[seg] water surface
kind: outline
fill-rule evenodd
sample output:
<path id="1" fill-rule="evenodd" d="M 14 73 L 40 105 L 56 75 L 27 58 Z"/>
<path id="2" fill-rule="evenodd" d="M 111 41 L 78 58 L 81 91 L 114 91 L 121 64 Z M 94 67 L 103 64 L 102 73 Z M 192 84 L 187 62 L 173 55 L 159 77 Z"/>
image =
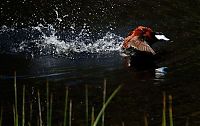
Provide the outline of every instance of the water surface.
<path id="1" fill-rule="evenodd" d="M 3 125 L 13 125 L 12 119 L 13 115 L 12 108 L 14 101 L 13 75 L 16 69 L 17 75 L 18 98 L 19 110 L 21 110 L 22 96 L 22 86 L 26 84 L 26 101 L 27 125 L 29 120 L 29 106 L 32 101 L 33 105 L 33 117 L 32 124 L 36 126 L 38 116 L 37 97 L 37 89 L 41 92 L 42 109 L 44 116 L 46 112 L 45 108 L 46 102 L 46 81 L 48 80 L 51 92 L 53 93 L 53 125 L 62 124 L 64 107 L 65 87 L 69 87 L 69 96 L 73 103 L 73 116 L 72 125 L 85 125 L 85 85 L 88 85 L 89 95 L 89 109 L 93 106 L 96 108 L 96 113 L 98 113 L 102 103 L 103 80 L 107 79 L 107 93 L 110 94 L 118 85 L 123 84 L 123 87 L 107 108 L 105 120 L 106 125 L 121 126 L 123 121 L 126 126 L 144 126 L 144 113 L 146 113 L 150 125 L 161 125 L 162 113 L 162 96 L 164 92 L 173 96 L 174 118 L 175 125 L 185 125 L 188 119 L 189 125 L 196 126 L 200 125 L 199 118 L 200 105 L 199 93 L 200 51 L 199 38 L 200 22 L 199 9 L 200 3 L 198 0 L 190 1 L 155 0 L 151 1 L 139 0 L 108 0 L 82 1 L 78 0 L 74 1 L 39 1 L 3 0 L 0 4 L 0 14 L 1 18 L 0 23 L 0 87 L 1 105 L 3 108 Z M 120 55 L 120 48 L 124 38 L 129 31 L 139 25 L 144 25 L 152 28 L 153 30 L 162 32 L 174 42 L 157 49 L 161 56 L 156 62 L 158 67 L 168 67 L 168 72 L 164 75 L 159 75 L 152 71 L 135 71 L 126 67 L 125 58 Z"/>

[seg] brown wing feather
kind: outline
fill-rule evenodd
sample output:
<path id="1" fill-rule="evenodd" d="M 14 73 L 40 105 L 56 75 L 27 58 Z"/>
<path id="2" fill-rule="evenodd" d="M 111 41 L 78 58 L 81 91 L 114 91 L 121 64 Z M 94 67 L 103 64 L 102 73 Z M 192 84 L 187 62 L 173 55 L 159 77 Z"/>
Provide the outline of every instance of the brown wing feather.
<path id="1" fill-rule="evenodd" d="M 138 36 L 136 36 L 132 38 L 129 42 L 130 46 L 135 48 L 140 51 L 142 51 L 151 52 L 154 56 L 156 54 L 154 50 L 145 42 L 139 39 Z"/>

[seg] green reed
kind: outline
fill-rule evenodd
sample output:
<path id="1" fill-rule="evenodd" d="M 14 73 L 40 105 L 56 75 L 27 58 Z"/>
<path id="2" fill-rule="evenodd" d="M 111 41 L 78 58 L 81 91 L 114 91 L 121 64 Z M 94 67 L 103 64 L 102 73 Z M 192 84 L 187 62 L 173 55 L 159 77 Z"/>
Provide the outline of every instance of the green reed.
<path id="1" fill-rule="evenodd" d="M 85 103 L 86 107 L 85 105 L 86 109 L 85 107 L 86 111 L 85 114 L 86 112 L 85 118 L 86 116 L 86 126 L 88 126 L 88 118 L 89 114 L 87 113 L 89 113 L 88 106 L 88 85 L 86 85 L 85 88 Z"/>
<path id="2" fill-rule="evenodd" d="M 29 119 L 28 126 L 31 126 L 32 118 L 32 111 L 33 113 L 32 108 L 33 110 L 32 106 L 33 108 L 32 102 L 31 100 L 30 104 L 29 108 L 30 106 L 29 110 L 30 109 Z"/>
<path id="3" fill-rule="evenodd" d="M 66 92 L 65 99 L 65 103 L 64 116 L 64 126 L 67 126 L 67 112 L 68 108 L 67 110 L 68 104 L 68 87 L 66 87 Z"/>
<path id="4" fill-rule="evenodd" d="M 148 124 L 147 113 L 144 113 L 144 126 L 148 126 Z"/>
<path id="5" fill-rule="evenodd" d="M 49 119 L 48 126 L 51 126 L 52 118 L 52 112 L 53 98 L 53 94 L 51 94 L 50 98 L 50 102 L 49 115 Z"/>
<path id="6" fill-rule="evenodd" d="M 23 85 L 23 97 L 22 110 L 22 126 L 26 125 L 25 124 L 25 85 Z"/>
<path id="7" fill-rule="evenodd" d="M 47 80 L 46 87 L 46 95 L 47 103 L 46 101 L 47 113 L 47 126 L 51 126 L 52 124 L 52 112 L 53 98 L 53 94 L 50 94 L 50 98 L 49 95 L 49 84 Z"/>
<path id="8" fill-rule="evenodd" d="M 0 118 L 0 126 L 2 126 L 3 113 L 3 107 L 1 107 Z"/>
<path id="9" fill-rule="evenodd" d="M 103 107 L 105 105 L 106 97 L 106 79 L 104 79 L 104 84 L 103 97 Z M 105 118 L 105 111 L 103 111 L 102 116 L 102 126 L 104 126 Z"/>
<path id="10" fill-rule="evenodd" d="M 189 117 L 186 118 L 186 122 L 185 126 L 189 126 Z"/>
<path id="11" fill-rule="evenodd" d="M 91 120 L 91 126 L 93 126 L 95 118 L 94 115 L 94 107 L 92 107 Z"/>
<path id="12" fill-rule="evenodd" d="M 101 109 L 95 121 L 94 120 L 93 126 L 97 126 L 98 123 L 100 118 L 101 118 L 102 115 L 109 103 L 110 103 L 112 99 L 121 88 L 123 86 L 119 85 L 118 88 L 116 88 L 112 94 L 110 96 Z"/>
<path id="13" fill-rule="evenodd" d="M 172 105 L 172 95 L 169 95 L 169 116 L 170 126 L 173 126 L 173 118 Z"/>
<path id="14" fill-rule="evenodd" d="M 125 124 L 126 123 L 122 122 L 122 126 L 125 126 Z"/>
<path id="15" fill-rule="evenodd" d="M 14 84 L 15 98 L 15 105 L 13 106 L 14 120 L 14 126 L 18 126 L 18 111 L 17 107 L 18 109 L 17 102 L 17 91 L 16 78 L 16 70 L 14 73 Z"/>
<path id="16" fill-rule="evenodd" d="M 70 106 L 69 111 L 69 126 L 71 126 L 72 122 L 72 100 L 70 100 L 70 103 L 69 108 Z"/>
<path id="17" fill-rule="evenodd" d="M 47 103 L 46 101 L 47 112 L 46 110 L 47 114 L 47 125 L 49 126 L 50 125 L 50 121 L 49 110 L 49 84 L 47 80 L 46 85 L 46 97 Z"/>
<path id="18" fill-rule="evenodd" d="M 162 126 L 166 126 L 166 95 L 164 91 L 163 96 L 163 109 L 162 122 Z"/>
<path id="19" fill-rule="evenodd" d="M 162 122 L 162 126 L 166 126 L 167 125 L 166 118 L 166 95 L 164 91 L 163 96 L 163 111 Z M 172 95 L 170 95 L 168 96 L 169 100 L 169 126 L 173 126 L 173 118 L 172 103 Z"/>
<path id="20" fill-rule="evenodd" d="M 14 104 L 13 107 L 13 117 L 14 125 L 12 126 L 16 126 L 16 112 Z"/>
<path id="21" fill-rule="evenodd" d="M 104 122 L 105 122 L 104 118 L 105 110 L 108 105 L 113 98 L 120 89 L 121 88 L 121 84 L 117 89 L 116 88 L 107 100 L 106 102 L 106 80 L 104 80 L 103 97 L 103 105 L 96 119 L 95 120 L 94 111 L 94 107 L 92 107 L 91 118 L 91 126 L 96 126 L 99 122 L 100 118 L 102 118 L 102 126 L 104 126 Z M 52 124 L 52 112 L 53 98 L 53 94 L 50 93 L 49 88 L 49 84 L 47 80 L 46 89 L 46 96 L 47 100 L 46 105 L 47 113 L 46 111 L 47 120 L 46 124 L 47 126 L 51 126 Z M 67 126 L 67 119 L 68 121 L 68 126 L 72 126 L 72 100 L 70 100 L 69 105 L 69 113 L 68 110 L 68 98 L 69 92 L 67 87 L 66 89 L 65 102 L 63 126 Z M 18 117 L 19 119 L 18 111 L 17 107 L 18 109 L 17 88 L 17 83 L 16 72 L 14 72 L 14 91 L 15 101 L 13 106 L 13 110 L 14 126 L 18 126 L 19 124 Z M 41 105 L 41 99 L 40 92 L 41 91 L 37 90 L 37 95 L 38 113 L 37 126 L 44 126 L 42 118 L 43 115 Z M 23 126 L 25 126 L 26 122 L 25 118 L 26 118 L 25 108 L 25 104 L 26 88 L 24 84 L 23 87 L 23 97 L 22 101 L 21 124 Z M 89 113 L 88 102 L 89 102 L 88 97 L 88 87 L 86 84 L 85 91 L 85 99 L 86 105 L 85 109 L 86 115 L 86 126 L 88 126 L 89 117 Z M 29 120 L 27 121 L 27 125 L 30 126 L 31 126 L 33 113 L 33 105 L 31 100 L 29 107 L 30 112 L 29 113 Z M 3 109 L 1 109 L 0 118 L 0 126 L 2 125 L 2 118 Z M 67 118 L 68 115 L 68 120 Z"/>
<path id="22" fill-rule="evenodd" d="M 41 104 L 40 96 L 39 89 L 37 93 L 38 95 L 38 102 L 39 116 L 39 126 L 42 126 L 43 125 L 42 118 Z"/>
<path id="23" fill-rule="evenodd" d="M 46 95 L 47 103 L 46 101 L 47 113 L 47 126 L 51 126 L 52 122 L 52 110 L 53 98 L 53 94 L 50 94 L 50 98 L 49 95 L 49 84 L 47 80 L 46 87 Z"/>
<path id="24" fill-rule="evenodd" d="M 91 118 L 91 126 L 97 126 L 98 122 L 99 124 L 100 119 L 102 119 L 102 126 L 104 126 L 105 122 L 105 110 L 108 105 L 116 94 L 121 88 L 122 87 L 121 85 L 116 88 L 109 97 L 106 102 L 106 80 L 104 80 L 103 93 L 103 105 L 95 120 L 94 107 L 92 107 Z M 67 126 L 67 119 L 68 121 L 68 126 L 72 126 L 72 100 L 70 100 L 69 105 L 69 113 L 68 110 L 68 98 L 69 93 L 68 88 L 66 88 L 65 99 L 64 118 L 63 126 Z M 47 113 L 46 112 L 47 118 L 47 126 L 51 126 L 52 124 L 52 114 L 53 98 L 53 94 L 50 93 L 49 88 L 49 84 L 47 81 L 46 94 L 47 101 L 46 105 Z M 14 126 L 18 126 L 19 124 L 18 117 L 19 119 L 18 110 L 17 87 L 17 82 L 16 84 L 17 79 L 16 76 L 16 72 L 14 72 L 14 91 L 15 101 L 13 106 L 13 110 Z M 85 116 L 86 122 L 86 126 L 88 126 L 89 116 L 89 110 L 88 90 L 88 85 L 86 85 L 85 88 L 85 105 L 86 103 L 85 110 L 86 114 Z M 26 91 L 25 85 L 23 85 L 22 114 L 22 123 L 21 121 L 22 126 L 24 126 L 26 122 L 25 117 L 26 117 L 25 110 L 25 95 L 26 97 L 25 89 Z M 39 117 L 38 122 L 38 126 L 43 126 L 42 116 L 41 103 L 40 93 L 38 89 L 37 96 Z M 162 119 L 162 126 L 166 126 L 167 125 L 166 116 L 166 95 L 164 91 L 163 96 L 163 100 Z M 172 97 L 173 96 L 169 95 L 169 126 L 173 126 L 173 114 L 172 101 Z M 29 122 L 26 123 L 30 126 L 31 126 L 32 118 L 32 112 L 33 106 L 31 101 L 30 106 L 30 113 Z M 147 126 L 148 126 L 147 114 L 145 112 L 144 117 L 144 125 Z M 2 126 L 2 120 L 3 110 L 1 106 L 0 119 L 0 126 Z M 186 125 L 190 124 L 187 121 Z M 124 126 L 124 123 L 121 124 Z"/>

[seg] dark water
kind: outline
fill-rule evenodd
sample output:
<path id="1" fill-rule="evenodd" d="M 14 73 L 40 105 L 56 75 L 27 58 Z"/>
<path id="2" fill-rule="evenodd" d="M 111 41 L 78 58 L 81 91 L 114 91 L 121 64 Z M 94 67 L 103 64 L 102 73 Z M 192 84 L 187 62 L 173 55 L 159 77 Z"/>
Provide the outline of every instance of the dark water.
<path id="1" fill-rule="evenodd" d="M 85 125 L 85 85 L 88 84 L 89 96 L 89 110 L 94 106 L 97 114 L 100 109 L 102 102 L 103 80 L 107 79 L 107 93 L 110 94 L 118 85 L 123 84 L 123 87 L 107 108 L 105 120 L 106 125 L 119 126 L 124 122 L 125 126 L 144 126 L 144 113 L 147 114 L 149 125 L 155 126 L 161 125 L 162 115 L 162 96 L 164 92 L 173 96 L 174 118 L 174 125 L 186 125 L 187 120 L 191 126 L 200 126 L 200 88 L 199 84 L 200 60 L 200 36 L 200 17 L 199 12 L 200 0 L 186 0 L 178 1 L 166 0 L 162 1 L 156 0 L 150 1 L 140 0 L 100 0 L 84 1 L 78 0 L 74 1 L 40 0 L 29 1 L 13 0 L 3 0 L 0 4 L 0 14 L 1 18 L 0 23 L 0 86 L 1 105 L 3 108 L 3 125 L 13 125 L 13 115 L 12 106 L 14 103 L 13 75 L 15 70 L 17 71 L 18 105 L 19 112 L 21 112 L 22 96 L 22 86 L 26 85 L 26 124 L 28 125 L 30 110 L 29 108 L 31 101 L 33 105 L 33 112 L 32 125 L 36 125 L 38 115 L 37 90 L 40 90 L 41 94 L 43 120 L 45 123 L 46 105 L 46 81 L 49 81 L 50 90 L 53 94 L 53 116 L 52 120 L 54 125 L 58 125 L 62 124 L 64 107 L 65 87 L 69 87 L 69 97 L 73 102 L 73 116 L 72 125 Z M 174 42 L 159 50 L 162 55 L 157 62 L 158 67 L 168 67 L 168 72 L 164 75 L 159 75 L 151 71 L 134 71 L 126 67 L 125 59 L 120 54 L 120 47 L 127 32 L 139 25 L 150 26 L 153 30 L 162 32 Z"/>

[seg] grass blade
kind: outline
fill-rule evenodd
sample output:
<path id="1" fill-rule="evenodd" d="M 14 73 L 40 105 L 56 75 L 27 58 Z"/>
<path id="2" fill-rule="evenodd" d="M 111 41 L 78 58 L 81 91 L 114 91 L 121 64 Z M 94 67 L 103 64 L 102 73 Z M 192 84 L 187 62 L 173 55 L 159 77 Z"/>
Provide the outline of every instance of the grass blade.
<path id="1" fill-rule="evenodd" d="M 14 73 L 14 84 L 15 98 L 15 102 L 14 109 L 15 107 L 14 111 L 15 109 L 14 116 L 14 122 L 15 124 L 13 125 L 18 126 L 18 111 L 17 107 L 18 109 L 17 102 L 17 92 L 16 79 L 16 70 Z"/>
<path id="2" fill-rule="evenodd" d="M 64 117 L 64 126 L 67 126 L 67 115 L 68 101 L 68 86 L 66 89 L 65 103 Z"/>
<path id="3" fill-rule="evenodd" d="M 169 116 L 170 126 L 173 126 L 173 117 L 172 104 L 172 95 L 169 95 Z"/>
<path id="4" fill-rule="evenodd" d="M 123 86 L 119 85 L 121 86 L 118 86 L 117 90 L 116 88 L 115 90 L 108 99 L 102 108 L 97 117 L 93 125 L 94 126 L 96 126 L 99 121 L 100 118 L 108 105 L 112 99 L 121 88 Z"/>
<path id="5" fill-rule="evenodd" d="M 70 100 L 70 104 L 69 113 L 69 126 L 71 126 L 72 122 L 72 100 Z"/>
<path id="6" fill-rule="evenodd" d="M 26 125 L 25 124 L 25 85 L 23 85 L 23 97 L 22 110 L 22 126 Z"/>
<path id="7" fill-rule="evenodd" d="M 50 104 L 49 117 L 49 125 L 47 126 L 51 126 L 52 118 L 52 110 L 53 98 L 53 94 L 51 94 L 50 100 Z"/>
<path id="8" fill-rule="evenodd" d="M 185 126 L 189 126 L 189 119 L 191 118 L 187 117 L 186 119 L 186 123 Z"/>
<path id="9" fill-rule="evenodd" d="M 148 125 L 147 113 L 144 113 L 144 122 L 145 126 L 149 126 Z"/>
<path id="10" fill-rule="evenodd" d="M 16 112 L 15 114 L 16 110 L 15 112 L 15 106 L 13 104 L 13 115 L 14 125 L 13 126 L 17 125 L 16 124 Z"/>
<path id="11" fill-rule="evenodd" d="M 41 107 L 40 96 L 39 89 L 38 92 L 38 101 L 39 113 L 39 125 L 42 126 L 42 116 Z"/>
<path id="12" fill-rule="evenodd" d="M 88 86 L 86 84 L 85 89 L 85 100 L 86 104 L 85 102 L 86 106 L 86 126 L 88 126 L 88 116 L 89 116 L 88 112 L 89 114 L 88 109 Z"/>
<path id="13" fill-rule="evenodd" d="M 104 84 L 103 97 L 103 107 L 105 105 L 106 97 L 106 79 L 104 79 Z M 105 111 L 103 111 L 102 116 L 102 126 L 104 126 L 105 118 Z"/>
<path id="14" fill-rule="evenodd" d="M 163 111 L 162 122 L 162 126 L 166 126 L 166 95 L 164 91 L 163 96 Z"/>
<path id="15" fill-rule="evenodd" d="M 37 126 L 40 126 L 40 122 L 38 117 L 37 120 Z"/>
<path id="16" fill-rule="evenodd" d="M 91 120 L 91 126 L 93 126 L 95 118 L 94 115 L 94 107 L 92 107 Z"/>
<path id="17" fill-rule="evenodd" d="M 29 126 L 31 126 L 32 118 L 32 102 L 31 100 L 30 107 L 30 113 L 29 117 L 30 115 L 29 120 Z"/>
<path id="18" fill-rule="evenodd" d="M 47 80 L 46 87 L 46 95 L 47 103 L 46 101 L 47 105 L 47 126 L 49 126 L 50 121 L 49 123 L 50 119 L 49 121 L 49 84 Z"/>
<path id="19" fill-rule="evenodd" d="M 126 123 L 122 122 L 122 126 L 125 126 L 125 124 Z"/>
<path id="20" fill-rule="evenodd" d="M 0 119 L 0 126 L 2 126 L 3 113 L 3 108 L 1 106 L 1 110 Z"/>

